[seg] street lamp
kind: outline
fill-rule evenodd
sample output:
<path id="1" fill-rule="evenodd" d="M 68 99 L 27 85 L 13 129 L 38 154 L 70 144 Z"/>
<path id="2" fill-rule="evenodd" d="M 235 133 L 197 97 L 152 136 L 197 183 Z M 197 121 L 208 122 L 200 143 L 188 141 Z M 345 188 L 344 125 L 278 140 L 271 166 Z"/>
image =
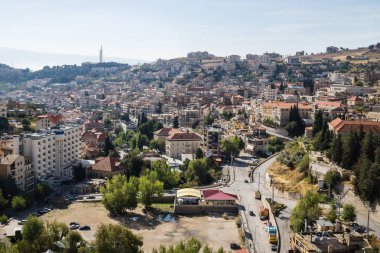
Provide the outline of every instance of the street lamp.
<path id="1" fill-rule="evenodd" d="M 366 231 L 367 239 L 369 239 L 369 229 L 370 213 L 370 201 L 365 201 L 365 205 L 367 208 L 367 229 Z"/>

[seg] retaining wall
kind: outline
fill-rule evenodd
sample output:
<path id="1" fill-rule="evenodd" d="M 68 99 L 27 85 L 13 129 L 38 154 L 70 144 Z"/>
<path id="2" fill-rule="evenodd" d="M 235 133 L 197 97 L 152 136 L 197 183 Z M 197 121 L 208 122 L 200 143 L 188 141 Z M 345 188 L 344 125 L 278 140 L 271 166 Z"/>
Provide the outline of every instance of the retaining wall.
<path id="1" fill-rule="evenodd" d="M 174 213 L 179 214 L 206 214 L 211 212 L 224 213 L 224 212 L 236 214 L 238 213 L 238 206 L 222 206 L 202 205 L 176 205 L 175 204 Z"/>

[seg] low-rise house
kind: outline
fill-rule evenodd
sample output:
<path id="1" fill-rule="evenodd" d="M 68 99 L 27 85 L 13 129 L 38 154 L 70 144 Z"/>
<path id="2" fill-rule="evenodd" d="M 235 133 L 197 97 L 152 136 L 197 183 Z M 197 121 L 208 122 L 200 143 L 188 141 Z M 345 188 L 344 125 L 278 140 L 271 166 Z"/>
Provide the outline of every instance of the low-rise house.
<path id="1" fill-rule="evenodd" d="M 172 134 L 166 138 L 166 155 L 172 158 L 181 158 L 181 154 L 193 154 L 197 148 L 202 146 L 203 144 L 203 138 L 197 134 L 193 132 L 177 132 Z"/>
<path id="2" fill-rule="evenodd" d="M 357 96 L 353 96 L 347 99 L 347 105 L 351 107 L 357 106 L 362 107 L 360 106 L 364 106 L 364 100 Z"/>
<path id="3" fill-rule="evenodd" d="M 101 178 L 108 177 L 108 178 L 118 174 L 122 174 L 126 173 L 126 168 L 121 162 L 118 158 L 114 157 L 106 156 L 108 157 L 100 157 L 95 160 L 95 164 L 88 168 L 88 174 L 90 177 L 94 177 Z"/>
<path id="4" fill-rule="evenodd" d="M 349 134 L 347 133 L 358 131 L 356 132 L 362 131 L 366 133 L 371 133 L 375 135 L 380 135 L 380 122 L 373 121 L 355 120 L 343 120 L 339 118 L 337 118 L 332 121 L 328 123 L 329 127 L 329 129 L 333 131 L 336 134 Z"/>
<path id="5" fill-rule="evenodd" d="M 50 114 L 46 115 L 43 115 L 37 116 L 36 127 L 38 130 L 42 129 L 46 129 L 54 127 L 60 124 L 63 124 L 64 122 L 63 116 L 59 114 L 56 115 Z"/>

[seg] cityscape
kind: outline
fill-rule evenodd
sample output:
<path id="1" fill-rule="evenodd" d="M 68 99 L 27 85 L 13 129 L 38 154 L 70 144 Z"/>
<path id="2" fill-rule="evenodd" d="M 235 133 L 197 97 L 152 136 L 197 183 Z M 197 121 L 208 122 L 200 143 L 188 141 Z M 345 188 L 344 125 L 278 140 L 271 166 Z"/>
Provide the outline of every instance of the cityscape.
<path id="1" fill-rule="evenodd" d="M 62 52 L 55 54 L 48 48 L 49 40 L 41 42 L 47 49 L 26 45 L 13 43 L 19 38 L 6 30 L 7 38 L 0 45 L 6 53 L 0 59 L 0 253 L 129 253 L 142 252 L 165 253 L 221 253 L 225 252 L 270 253 L 338 253 L 380 252 L 380 242 L 380 33 L 376 30 L 364 44 L 358 37 L 342 45 L 339 40 L 320 38 L 325 44 L 311 44 L 290 53 L 294 48 L 273 50 L 269 41 L 267 51 L 259 51 L 265 44 L 247 46 L 236 43 L 237 55 L 229 53 L 234 44 L 222 44 L 203 50 L 195 36 L 188 41 L 199 49 L 189 51 L 178 41 L 172 40 L 175 57 L 168 53 L 164 37 L 151 38 L 158 56 L 135 45 L 136 54 L 127 55 L 116 49 L 119 45 L 99 41 L 92 53 L 83 48 L 83 52 L 67 52 L 62 41 Z M 91 12 L 97 5 L 107 3 L 96 0 L 89 10 L 80 12 L 91 33 L 114 15 L 122 20 L 119 11 L 137 10 L 153 19 L 173 12 L 172 21 L 184 22 L 175 10 L 200 8 L 200 3 L 166 3 L 159 6 L 147 0 L 138 3 L 109 1 L 121 7 Z M 373 26 L 380 17 L 368 9 L 380 10 L 380 4 L 369 0 L 359 4 L 348 1 L 346 6 L 357 6 L 353 34 Z M 71 0 L 66 4 L 41 3 L 0 3 L 6 9 L 23 13 L 27 5 L 38 14 L 46 10 L 61 15 L 55 8 L 73 11 L 73 20 L 78 16 Z M 211 1 L 204 6 L 228 12 L 236 19 L 235 8 L 253 10 L 265 3 L 242 1 Z M 49 27 L 50 13 L 46 16 L 31 17 L 31 25 L 40 18 L 45 24 L 40 27 L 48 36 L 54 34 Z M 295 7 L 295 1 L 284 4 L 299 9 L 315 7 L 314 12 L 324 13 L 320 5 L 305 4 Z M 205 25 L 223 26 L 216 14 L 210 14 Z M 219 39 L 211 32 L 204 37 L 204 46 Z M 135 26 L 150 29 L 155 23 L 144 23 L 144 17 Z M 84 24 L 78 24 L 78 30 L 87 33 Z M 200 17 L 192 12 L 182 18 Z M 98 13 L 103 13 L 103 20 L 97 21 Z M 62 24 L 62 33 L 70 31 Z M 134 41 L 127 50 L 133 52 Z M 237 36 L 226 32 L 222 36 Z M 250 40 L 250 34 L 240 34 Z M 0 21 L 3 26 L 9 21 Z"/>

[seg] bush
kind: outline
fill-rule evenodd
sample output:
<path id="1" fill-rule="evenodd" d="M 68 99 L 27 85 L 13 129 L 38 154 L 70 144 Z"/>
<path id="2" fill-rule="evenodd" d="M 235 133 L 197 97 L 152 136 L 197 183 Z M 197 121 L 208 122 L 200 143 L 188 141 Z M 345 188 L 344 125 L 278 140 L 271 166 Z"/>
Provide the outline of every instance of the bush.
<path id="1" fill-rule="evenodd" d="M 16 211 L 21 211 L 25 210 L 27 206 L 27 202 L 25 198 L 21 196 L 16 196 L 12 198 L 12 209 Z"/>
<path id="2" fill-rule="evenodd" d="M 7 223 L 8 219 L 7 215 L 4 214 L 0 216 L 0 223 L 3 224 Z"/>

